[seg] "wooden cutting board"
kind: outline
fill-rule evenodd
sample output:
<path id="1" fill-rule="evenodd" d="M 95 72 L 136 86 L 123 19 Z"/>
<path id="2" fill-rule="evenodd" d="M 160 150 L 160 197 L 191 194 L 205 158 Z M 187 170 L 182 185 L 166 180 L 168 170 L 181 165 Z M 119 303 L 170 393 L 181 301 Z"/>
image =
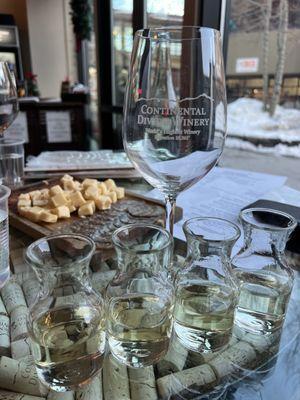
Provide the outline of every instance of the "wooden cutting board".
<path id="1" fill-rule="evenodd" d="M 14 227 L 35 239 L 51 234 L 58 233 L 77 233 L 84 234 L 92 238 L 95 242 L 98 249 L 108 250 L 112 250 L 111 236 L 114 230 L 126 224 L 141 223 L 145 223 L 156 224 L 164 226 L 165 222 L 165 207 L 163 202 L 151 199 L 144 196 L 127 190 L 125 194 L 125 198 L 112 205 L 111 210 L 97 211 L 93 215 L 82 219 L 76 215 L 71 214 L 71 218 L 58 220 L 58 222 L 53 224 L 47 223 L 35 223 L 19 215 L 17 209 L 17 202 L 19 194 L 31 191 L 50 187 L 59 183 L 59 179 L 47 181 L 48 185 L 44 181 L 24 186 L 21 188 L 13 191 L 9 199 L 9 219 L 10 225 Z M 182 218 L 182 209 L 177 207 L 176 216 L 176 222 Z"/>

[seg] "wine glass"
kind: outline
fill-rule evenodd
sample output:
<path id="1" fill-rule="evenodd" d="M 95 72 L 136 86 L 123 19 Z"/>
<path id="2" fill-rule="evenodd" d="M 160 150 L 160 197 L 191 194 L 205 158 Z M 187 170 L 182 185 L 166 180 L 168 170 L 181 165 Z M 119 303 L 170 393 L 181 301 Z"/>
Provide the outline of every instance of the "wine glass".
<path id="1" fill-rule="evenodd" d="M 225 81 L 220 33 L 214 29 L 190 26 L 138 30 L 135 35 L 124 105 L 123 132 L 124 148 L 133 165 L 151 185 L 159 189 L 165 195 L 167 215 L 166 226 L 172 235 L 173 230 L 176 199 L 179 193 L 193 185 L 207 174 L 217 162 L 223 150 L 226 133 L 226 115 L 227 109 Z"/>
<path id="2" fill-rule="evenodd" d="M 19 109 L 18 104 L 16 84 L 15 78 L 13 74 L 10 70 L 7 62 L 0 62 L 0 137 L 3 137 L 5 131 L 12 123 L 16 117 L 18 113 Z"/>

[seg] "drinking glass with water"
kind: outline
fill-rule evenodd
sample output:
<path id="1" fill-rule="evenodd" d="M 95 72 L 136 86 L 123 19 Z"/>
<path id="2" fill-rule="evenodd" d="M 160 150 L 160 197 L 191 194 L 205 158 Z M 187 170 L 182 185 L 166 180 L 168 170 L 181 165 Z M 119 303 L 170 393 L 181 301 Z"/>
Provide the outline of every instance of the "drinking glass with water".
<path id="1" fill-rule="evenodd" d="M 24 140 L 20 139 L 0 138 L 0 183 L 8 186 L 12 188 L 15 188 L 23 184 L 24 166 Z"/>
<path id="2" fill-rule="evenodd" d="M 8 198 L 11 192 L 9 188 L 1 185 L 0 188 L 0 288 L 3 287 L 6 282 L 9 278 L 9 239 L 8 216 Z"/>

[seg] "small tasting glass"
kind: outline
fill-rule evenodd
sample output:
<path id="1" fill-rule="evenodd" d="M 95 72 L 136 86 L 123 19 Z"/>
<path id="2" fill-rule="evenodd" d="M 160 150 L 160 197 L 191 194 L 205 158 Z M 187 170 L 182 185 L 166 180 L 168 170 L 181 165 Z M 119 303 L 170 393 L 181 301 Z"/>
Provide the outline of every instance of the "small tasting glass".
<path id="1" fill-rule="evenodd" d="M 107 325 L 108 342 L 113 356 L 121 362 L 135 368 L 148 366 L 159 361 L 166 353 L 168 349 L 172 326 L 171 321 L 173 301 L 173 287 L 167 277 L 167 273 L 171 258 L 173 241 L 171 235 L 164 229 L 158 226 L 152 225 L 136 224 L 123 227 L 114 232 L 112 239 L 117 253 L 118 271 L 115 277 L 108 286 L 106 291 Z"/>
<path id="2" fill-rule="evenodd" d="M 11 191 L 7 186 L 0 185 L 0 288 L 2 288 L 9 278 L 10 274 L 9 261 L 9 235 L 8 214 L 8 198 L 10 195 Z"/>
<path id="3" fill-rule="evenodd" d="M 99 373 L 103 364 L 105 348 L 105 314 L 103 298 L 93 290 L 89 278 L 89 263 L 96 247 L 94 242 L 86 236 L 61 234 L 45 237 L 35 242 L 28 247 L 26 254 L 26 260 L 33 268 L 37 276 L 39 287 L 39 293 L 34 303 L 29 309 L 28 330 L 31 341 L 31 346 L 38 376 L 43 383 L 55 391 L 62 392 L 75 389 L 89 383 L 94 376 Z"/>
<path id="4" fill-rule="evenodd" d="M 23 182 L 24 170 L 24 141 L 20 139 L 0 138 L 0 183 L 8 186 L 14 188 L 21 186 Z"/>

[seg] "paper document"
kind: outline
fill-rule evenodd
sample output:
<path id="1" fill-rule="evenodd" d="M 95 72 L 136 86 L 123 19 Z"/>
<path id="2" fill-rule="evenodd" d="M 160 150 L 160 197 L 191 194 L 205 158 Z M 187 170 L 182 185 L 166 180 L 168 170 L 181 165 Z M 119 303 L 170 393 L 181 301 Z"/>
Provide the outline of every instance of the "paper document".
<path id="1" fill-rule="evenodd" d="M 47 111 L 46 113 L 47 135 L 47 139 L 48 143 L 64 143 L 72 142 L 72 138 L 71 123 L 70 113 L 65 111 Z"/>
<path id="2" fill-rule="evenodd" d="M 16 118 L 6 131 L 6 137 L 10 139 L 23 139 L 25 143 L 29 143 L 28 129 L 27 120 L 27 116 L 26 112 L 19 112 Z"/>
<path id="3" fill-rule="evenodd" d="M 180 239 L 185 239 L 182 229 L 182 226 L 185 220 L 198 216 L 217 217 L 224 218 L 233 222 L 237 222 L 239 213 L 242 208 L 262 197 L 265 194 L 282 186 L 286 180 L 286 177 L 248 171 L 217 167 L 210 172 L 207 176 L 189 189 L 179 195 L 177 201 L 177 205 L 183 208 L 183 219 L 176 224 L 174 230 L 174 236 Z M 164 197 L 155 189 L 149 193 L 157 198 Z"/>

